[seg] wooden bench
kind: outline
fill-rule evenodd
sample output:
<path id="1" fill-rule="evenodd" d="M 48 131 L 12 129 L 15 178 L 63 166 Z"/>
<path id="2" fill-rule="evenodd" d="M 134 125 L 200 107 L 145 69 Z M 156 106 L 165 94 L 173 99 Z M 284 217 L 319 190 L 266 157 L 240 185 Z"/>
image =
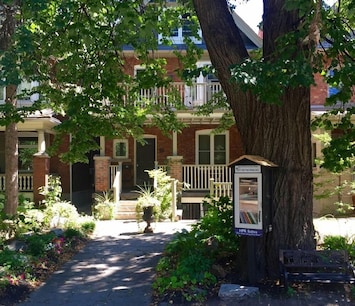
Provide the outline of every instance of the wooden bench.
<path id="1" fill-rule="evenodd" d="M 324 283 L 355 283 L 355 272 L 349 261 L 347 252 L 344 250 L 280 250 L 279 256 L 281 275 L 282 276 L 285 289 L 288 288 L 289 283 L 296 282 L 302 282 L 309 283 L 313 282 Z"/>

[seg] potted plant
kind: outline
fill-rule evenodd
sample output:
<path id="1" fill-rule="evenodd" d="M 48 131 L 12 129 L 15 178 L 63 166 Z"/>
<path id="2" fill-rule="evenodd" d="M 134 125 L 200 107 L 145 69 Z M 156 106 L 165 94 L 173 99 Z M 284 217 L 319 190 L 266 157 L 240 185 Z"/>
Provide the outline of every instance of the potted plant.
<path id="1" fill-rule="evenodd" d="M 136 209 L 137 221 L 140 221 L 142 218 L 147 224 L 144 230 L 144 233 L 152 233 L 153 231 L 151 224 L 154 218 L 154 216 L 157 212 L 159 205 L 160 207 L 160 202 L 156 197 L 156 195 L 154 191 L 151 186 L 144 185 L 146 186 L 142 187 L 139 186 L 140 190 L 136 192 L 140 194 L 137 200 Z"/>

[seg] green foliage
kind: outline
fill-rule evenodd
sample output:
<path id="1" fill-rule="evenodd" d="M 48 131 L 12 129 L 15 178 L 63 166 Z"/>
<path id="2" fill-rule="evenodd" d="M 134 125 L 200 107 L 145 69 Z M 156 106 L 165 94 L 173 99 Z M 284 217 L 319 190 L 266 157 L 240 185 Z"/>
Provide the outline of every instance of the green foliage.
<path id="1" fill-rule="evenodd" d="M 355 182 L 350 179 L 354 175 L 354 171 L 349 171 L 349 170 L 339 173 L 331 173 L 323 170 L 319 173 L 314 176 L 317 180 L 314 184 L 314 197 L 317 199 L 322 199 L 331 197 L 335 196 L 337 200 L 334 204 L 336 205 L 336 211 L 338 215 L 346 215 L 350 213 L 353 213 L 354 209 L 351 196 L 355 193 Z M 347 178 L 351 180 L 345 179 Z"/>
<path id="2" fill-rule="evenodd" d="M 48 246 L 51 241 L 55 238 L 55 234 L 53 233 L 49 233 L 45 234 L 41 234 L 33 235 L 29 236 L 26 240 L 27 244 L 27 248 L 26 252 L 31 255 L 37 257 L 42 256 L 47 250 L 48 252 Z"/>
<path id="3" fill-rule="evenodd" d="M 93 206 L 93 212 L 94 218 L 98 219 L 99 220 L 110 220 L 114 219 L 116 211 L 116 205 L 113 200 L 113 195 L 109 192 L 105 192 L 102 194 L 95 194 L 94 198 L 95 202 Z"/>
<path id="4" fill-rule="evenodd" d="M 15 251 L 10 250 L 8 247 L 5 247 L 1 250 L 0 255 L 0 279 L 5 275 L 11 271 L 11 273 L 18 273 L 23 272 L 27 269 L 28 261 L 26 257 L 19 253 Z"/>
<path id="5" fill-rule="evenodd" d="M 194 226 L 190 232 L 185 230 L 181 232 L 177 233 L 176 237 L 166 246 L 163 256 L 157 264 L 157 277 L 153 284 L 153 288 L 157 291 L 160 296 L 168 296 L 170 300 L 180 295 L 187 301 L 197 301 L 201 302 L 206 298 L 209 289 L 215 285 L 218 280 L 211 272 L 212 265 L 223 258 L 228 258 L 234 255 L 237 251 L 239 247 L 239 240 L 233 231 L 233 209 L 230 201 L 227 197 L 223 197 L 218 200 L 208 200 L 203 204 L 209 207 L 206 215 Z"/>
<path id="6" fill-rule="evenodd" d="M 42 202 L 44 205 L 48 207 L 60 201 L 61 200 L 62 190 L 60 177 L 51 175 L 48 177 L 48 181 L 46 186 L 43 186 L 39 188 L 40 194 L 44 195 L 44 199 Z"/>
<path id="7" fill-rule="evenodd" d="M 322 247 L 327 250 L 345 250 L 348 252 L 349 258 L 351 262 L 355 263 L 355 243 L 354 239 L 348 237 L 340 236 L 326 236 L 325 238 L 324 236 Z"/>
<path id="8" fill-rule="evenodd" d="M 75 237 L 83 237 L 83 233 L 79 230 L 74 228 L 67 228 L 64 232 L 63 236 L 68 239 L 69 239 L 69 240 L 74 238 Z"/>
<path id="9" fill-rule="evenodd" d="M 147 207 L 153 207 L 153 214 L 155 219 L 157 219 L 158 209 L 159 204 L 160 206 L 160 201 L 156 197 L 155 192 L 152 187 L 145 184 L 144 187 L 140 186 L 138 186 L 139 190 L 137 192 L 139 195 L 136 206 L 136 216 L 137 222 L 138 222 L 142 221 L 143 215 L 143 209 Z"/>
<path id="10" fill-rule="evenodd" d="M 160 204 L 157 208 L 157 214 L 158 220 L 165 220 L 171 217 L 172 209 L 172 180 L 170 176 L 168 176 L 166 172 L 160 169 L 148 170 L 149 177 L 155 179 L 156 185 L 154 192 L 155 196 L 158 200 Z"/>
<path id="11" fill-rule="evenodd" d="M 95 221 L 89 218 L 82 217 L 78 220 L 80 221 L 79 225 L 80 231 L 85 235 L 83 236 L 88 236 L 94 232 L 96 225 Z"/>
<path id="12" fill-rule="evenodd" d="M 76 0 L 55 1 L 48 2 L 28 1 L 20 4 L 13 10 L 21 16 L 14 33 L 9 33 L 8 50 L 2 54 L 0 78 L 2 85 L 13 84 L 18 85 L 21 79 L 36 80 L 41 82 L 36 91 L 41 93 L 40 100 L 35 103 L 34 107 L 17 109 L 4 105 L 0 111 L 6 114 L 1 121 L 5 124 L 23 119 L 28 112 L 47 107 L 60 114 L 66 115 L 66 121 L 56 128 L 55 142 L 50 151 L 58 150 L 63 135 L 72 134 L 70 152 L 65 152 L 60 156 L 67 161 L 88 161 L 84 153 L 99 148 L 93 137 L 99 136 L 118 137 L 140 137 L 143 132 L 142 126 L 149 113 L 154 121 L 164 131 L 181 130 L 182 126 L 170 108 L 181 108 L 181 99 L 173 91 L 167 90 L 163 97 L 169 101 L 169 107 L 156 105 L 152 100 L 140 101 L 140 90 L 159 87 L 170 87 L 171 78 L 167 77 L 166 60 L 160 57 L 150 56 L 159 47 L 158 34 L 163 43 L 173 45 L 170 38 L 173 30 L 183 24 L 191 28 L 191 34 L 197 36 L 198 28 L 198 20 L 194 14 L 189 15 L 187 22 L 182 20 L 181 16 L 192 11 L 191 6 L 183 5 L 172 7 L 164 1 L 154 1 L 154 4 L 140 1 L 104 1 L 84 2 Z M 202 51 L 196 47 L 190 38 L 186 38 L 186 48 L 175 50 L 185 67 L 191 63 L 195 64 Z M 123 50 L 133 50 L 141 65 L 146 66 L 145 73 L 135 76 L 124 68 L 126 60 Z M 141 104 L 145 104 L 145 110 L 140 109 Z"/>
<path id="13" fill-rule="evenodd" d="M 355 164 L 355 126 L 353 120 L 355 113 L 355 107 L 349 107 L 342 110 L 337 109 L 326 113 L 320 117 L 315 119 L 312 124 L 313 128 L 322 128 L 327 136 L 320 139 L 324 144 L 324 148 L 322 149 L 323 157 L 321 161 L 321 167 L 325 168 L 332 172 L 337 173 L 353 168 Z M 337 131 L 336 136 L 332 138 L 329 134 L 333 131 Z"/>
<path id="14" fill-rule="evenodd" d="M 136 207 L 137 220 L 140 221 L 142 217 L 143 207 L 153 206 L 153 211 L 155 220 L 158 221 L 165 220 L 171 217 L 172 211 L 172 184 L 171 177 L 164 171 L 160 169 L 156 169 L 152 170 L 147 170 L 149 177 L 153 179 L 156 185 L 155 188 L 146 185 L 143 187 L 139 186 L 140 190 L 137 191 L 139 194 Z"/>
<path id="15" fill-rule="evenodd" d="M 79 214 L 76 207 L 69 202 L 57 202 L 46 208 L 43 212 L 44 214 L 44 218 L 46 225 L 49 225 L 49 227 L 65 227 L 70 226 L 70 224 L 74 222 L 79 218 Z"/>

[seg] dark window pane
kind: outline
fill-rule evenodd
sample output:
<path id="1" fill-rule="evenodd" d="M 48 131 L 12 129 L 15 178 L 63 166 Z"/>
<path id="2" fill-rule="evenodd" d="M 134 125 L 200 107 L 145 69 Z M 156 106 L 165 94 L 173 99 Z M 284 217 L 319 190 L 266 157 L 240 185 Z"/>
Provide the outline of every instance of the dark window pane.
<path id="1" fill-rule="evenodd" d="M 206 151 L 206 150 L 210 151 L 210 135 L 199 135 L 199 151 Z"/>
<path id="2" fill-rule="evenodd" d="M 199 164 L 210 164 L 210 152 L 199 152 Z"/>

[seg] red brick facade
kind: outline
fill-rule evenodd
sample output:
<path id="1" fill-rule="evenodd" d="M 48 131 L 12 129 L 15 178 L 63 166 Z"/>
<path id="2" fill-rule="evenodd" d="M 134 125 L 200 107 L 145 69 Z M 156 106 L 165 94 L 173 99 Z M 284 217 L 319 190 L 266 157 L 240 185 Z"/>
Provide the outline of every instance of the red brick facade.
<path id="1" fill-rule="evenodd" d="M 40 155 L 34 155 L 33 160 L 33 195 L 34 203 L 39 203 L 44 197 L 40 194 L 39 193 L 39 188 L 44 186 L 46 185 L 46 181 L 50 172 L 50 158 L 47 154 L 44 154 Z"/>
<path id="2" fill-rule="evenodd" d="M 109 175 L 109 167 L 111 163 L 111 158 L 107 156 L 96 156 L 94 157 L 95 165 L 95 192 L 101 192 L 106 191 L 110 189 L 109 182 L 110 184 Z"/>

